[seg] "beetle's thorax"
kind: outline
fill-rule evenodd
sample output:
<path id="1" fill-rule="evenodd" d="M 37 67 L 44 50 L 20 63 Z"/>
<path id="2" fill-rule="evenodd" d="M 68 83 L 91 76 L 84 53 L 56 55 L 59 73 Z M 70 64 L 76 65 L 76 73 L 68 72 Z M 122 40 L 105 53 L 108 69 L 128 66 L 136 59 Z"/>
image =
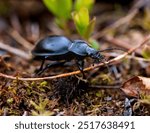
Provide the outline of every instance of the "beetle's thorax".
<path id="1" fill-rule="evenodd" d="M 100 53 L 100 52 L 96 50 L 93 48 L 92 48 L 89 46 L 88 45 L 85 41 L 79 40 L 74 40 L 68 49 L 70 53 L 71 51 L 73 53 L 77 56 L 75 57 L 81 57 L 79 58 L 83 57 L 84 58 L 88 56 L 92 58 L 97 62 L 103 59 L 103 57 Z"/>
<path id="2" fill-rule="evenodd" d="M 69 51 L 79 56 L 87 56 L 88 54 L 86 50 L 87 46 L 88 46 L 86 42 L 82 40 L 74 40 L 68 49 Z"/>

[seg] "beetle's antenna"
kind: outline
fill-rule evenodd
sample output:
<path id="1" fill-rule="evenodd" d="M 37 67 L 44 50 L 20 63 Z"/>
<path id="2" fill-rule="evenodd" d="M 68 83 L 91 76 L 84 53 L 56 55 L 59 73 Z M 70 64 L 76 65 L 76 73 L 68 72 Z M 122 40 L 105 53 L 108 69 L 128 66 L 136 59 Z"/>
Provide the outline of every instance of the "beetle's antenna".
<path id="1" fill-rule="evenodd" d="M 113 50 L 118 50 L 125 51 L 125 49 L 121 48 L 109 48 L 102 50 L 98 50 L 98 52 L 103 52 Z"/>

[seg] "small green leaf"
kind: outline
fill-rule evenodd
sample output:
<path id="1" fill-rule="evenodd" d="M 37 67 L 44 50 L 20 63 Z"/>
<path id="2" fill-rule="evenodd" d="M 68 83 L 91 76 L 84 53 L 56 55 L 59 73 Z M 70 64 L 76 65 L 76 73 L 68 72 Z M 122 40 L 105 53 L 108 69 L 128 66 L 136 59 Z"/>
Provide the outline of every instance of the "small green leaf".
<path id="1" fill-rule="evenodd" d="M 81 36 L 83 36 L 86 30 L 86 28 L 89 24 L 89 13 L 87 8 L 81 8 L 79 12 L 76 12 L 76 11 L 72 13 L 72 16 L 76 27 Z"/>
<path id="2" fill-rule="evenodd" d="M 150 46 L 145 45 L 145 46 L 142 52 L 142 56 L 147 59 L 150 59 Z"/>
<path id="3" fill-rule="evenodd" d="M 13 103 L 14 99 L 13 98 L 9 98 L 8 100 L 7 98 L 7 103 L 9 104 Z"/>
<path id="4" fill-rule="evenodd" d="M 43 0 L 43 2 L 49 10 L 50 11 L 57 17 L 59 18 L 68 19 L 70 18 L 70 14 L 72 9 L 72 0 Z"/>
<path id="5" fill-rule="evenodd" d="M 67 30 L 66 27 L 67 21 L 62 18 L 55 18 L 55 23 L 61 28 Z"/>
<path id="6" fill-rule="evenodd" d="M 40 87 L 44 87 L 48 84 L 47 81 L 44 81 L 40 83 Z"/>
<path id="7" fill-rule="evenodd" d="M 97 97 L 101 97 L 102 94 L 99 92 L 97 92 L 96 95 Z"/>
<path id="8" fill-rule="evenodd" d="M 50 11 L 55 15 L 57 14 L 57 9 L 56 6 L 57 8 L 56 1 L 57 0 L 43 0 L 43 2 Z"/>
<path id="9" fill-rule="evenodd" d="M 42 99 L 40 96 L 39 100 L 39 104 L 37 104 L 31 100 L 30 103 L 35 109 L 36 110 L 32 110 L 31 109 L 32 115 L 37 116 L 37 115 L 40 116 L 45 116 L 54 115 L 54 112 L 52 112 L 48 110 L 46 110 L 46 107 L 49 101 L 48 99 Z"/>
<path id="10" fill-rule="evenodd" d="M 75 3 L 75 10 L 78 11 L 82 8 L 85 7 L 86 7 L 90 12 L 94 4 L 95 0 L 76 0 Z"/>
<path id="11" fill-rule="evenodd" d="M 102 90 L 97 92 L 96 91 L 96 96 L 102 98 L 105 96 L 105 92 Z"/>
<path id="12" fill-rule="evenodd" d="M 90 22 L 86 28 L 86 30 L 84 34 L 84 37 L 87 39 L 90 37 L 93 31 L 95 26 L 96 18 L 94 17 Z"/>

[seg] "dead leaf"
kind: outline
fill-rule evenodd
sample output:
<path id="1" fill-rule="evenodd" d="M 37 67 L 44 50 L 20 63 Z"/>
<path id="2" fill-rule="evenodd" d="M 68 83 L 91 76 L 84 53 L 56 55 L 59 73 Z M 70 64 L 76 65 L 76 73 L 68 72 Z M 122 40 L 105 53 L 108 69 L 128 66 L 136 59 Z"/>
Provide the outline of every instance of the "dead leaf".
<path id="1" fill-rule="evenodd" d="M 123 90 L 124 93 L 128 96 L 139 98 L 141 94 L 142 96 L 143 94 L 147 95 L 150 95 L 150 78 L 143 77 L 139 76 L 136 76 L 132 78 L 125 82 L 122 87 L 121 90 Z"/>

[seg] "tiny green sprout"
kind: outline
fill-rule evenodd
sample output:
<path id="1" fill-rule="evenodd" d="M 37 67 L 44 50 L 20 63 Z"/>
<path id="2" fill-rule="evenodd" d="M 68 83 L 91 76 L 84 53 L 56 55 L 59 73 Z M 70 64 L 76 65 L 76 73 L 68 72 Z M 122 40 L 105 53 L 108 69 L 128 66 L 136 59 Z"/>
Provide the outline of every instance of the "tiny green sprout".
<path id="1" fill-rule="evenodd" d="M 40 87 L 44 87 L 47 86 L 48 82 L 47 84 L 47 81 L 44 81 L 40 83 Z"/>
<path id="2" fill-rule="evenodd" d="M 8 100 L 7 98 L 7 103 L 9 104 L 13 103 L 14 99 L 13 98 L 9 98 Z"/>
<path id="3" fill-rule="evenodd" d="M 94 16 L 92 20 L 90 20 L 90 11 L 92 10 L 95 0 L 76 0 L 75 3 L 74 7 L 75 11 L 73 12 L 72 13 L 72 17 L 75 24 L 77 30 L 81 37 L 87 41 L 91 46 L 92 47 L 96 49 L 99 49 L 99 44 L 96 40 L 91 38 L 91 34 L 93 33 L 95 25 L 96 19 Z"/>
<path id="4" fill-rule="evenodd" d="M 43 81 L 39 84 L 40 85 L 36 87 L 40 90 L 40 91 L 45 92 L 44 86 L 45 87 L 47 87 L 48 82 L 47 81 Z"/>
<path id="5" fill-rule="evenodd" d="M 36 86 L 34 85 L 36 84 L 34 80 L 32 83 L 31 81 L 31 86 Z"/>
<path id="6" fill-rule="evenodd" d="M 14 94 L 18 93 L 16 91 L 16 85 L 13 84 L 13 86 L 8 86 L 8 90 Z"/>
<path id="7" fill-rule="evenodd" d="M 35 116 L 48 116 L 53 115 L 53 112 L 46 110 L 46 107 L 49 101 L 48 99 L 42 99 L 40 96 L 39 100 L 39 104 L 37 104 L 31 100 L 30 103 L 35 109 L 36 110 L 32 110 L 32 115 Z"/>
<path id="8" fill-rule="evenodd" d="M 43 0 L 43 2 L 50 12 L 56 17 L 55 20 L 55 21 L 59 27 L 65 30 L 66 30 L 67 25 L 67 21 L 71 18 L 72 4 L 72 0 Z"/>
<path id="9" fill-rule="evenodd" d="M 150 106 L 150 95 L 145 93 L 141 93 L 143 94 L 140 94 L 140 100 L 138 100 L 142 103 L 149 104 Z"/>
<path id="10" fill-rule="evenodd" d="M 81 36 L 82 35 L 83 36 L 85 34 L 87 26 L 89 25 L 89 16 L 88 9 L 86 8 L 81 8 L 78 12 L 76 11 L 72 13 L 73 19 L 75 23 L 77 29 Z"/>
<path id="11" fill-rule="evenodd" d="M 146 59 L 150 59 L 150 47 L 146 45 L 145 46 L 142 51 L 142 56 Z"/>
<path id="12" fill-rule="evenodd" d="M 104 98 L 105 94 L 103 90 L 96 92 L 96 96 L 102 98 Z"/>
<path id="13" fill-rule="evenodd" d="M 73 19 L 77 30 L 82 37 L 87 40 L 89 39 L 91 34 L 92 34 L 95 24 L 96 18 L 95 20 L 95 16 L 92 20 L 90 20 L 89 13 L 88 9 L 84 7 L 82 8 L 78 11 L 74 11 L 72 14 Z"/>
<path id="14" fill-rule="evenodd" d="M 64 30 L 66 35 L 70 35 L 71 31 L 69 27 L 68 28 L 68 23 L 71 18 L 71 14 L 76 28 L 81 37 L 87 41 L 92 47 L 97 49 L 99 48 L 99 44 L 93 39 L 91 39 L 91 35 L 93 32 L 95 26 L 96 18 L 90 19 L 90 13 L 88 13 L 92 10 L 95 0 L 74 0 L 76 1 L 70 0 L 43 0 L 43 2 L 48 9 L 55 17 L 55 22 L 60 28 Z M 74 10 L 73 12 L 71 11 Z"/>
<path id="15" fill-rule="evenodd" d="M 74 7 L 75 5 L 75 10 L 78 11 L 82 8 L 85 7 L 90 11 L 92 10 L 95 0 L 76 0 L 75 3 Z"/>
<path id="16" fill-rule="evenodd" d="M 70 13 L 72 9 L 72 0 L 43 0 L 44 3 L 49 10 L 50 11 L 57 17 L 63 19 L 67 20 L 68 19 L 70 18 Z"/>

